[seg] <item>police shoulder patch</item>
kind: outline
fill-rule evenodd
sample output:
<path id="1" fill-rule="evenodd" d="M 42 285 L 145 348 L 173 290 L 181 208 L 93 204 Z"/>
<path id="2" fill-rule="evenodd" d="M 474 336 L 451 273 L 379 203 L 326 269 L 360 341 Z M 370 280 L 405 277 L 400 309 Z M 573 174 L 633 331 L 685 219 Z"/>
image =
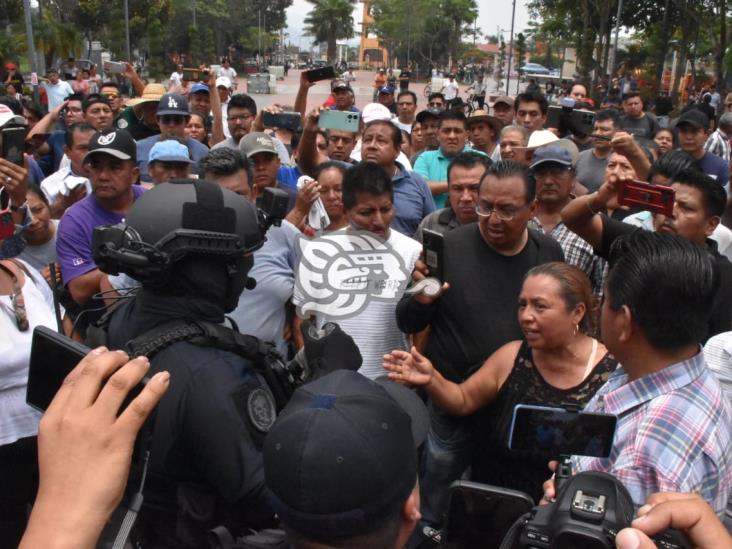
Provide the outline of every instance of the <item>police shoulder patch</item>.
<path id="1" fill-rule="evenodd" d="M 250 391 L 247 397 L 246 405 L 248 418 L 253 426 L 259 431 L 263 433 L 267 433 L 275 422 L 276 418 L 276 409 L 274 400 L 271 394 L 267 391 L 261 388 L 255 388 Z"/>
<path id="2" fill-rule="evenodd" d="M 117 121 L 116 126 L 120 129 L 125 129 L 127 128 L 129 124 L 127 120 L 123 118 L 121 118 Z"/>

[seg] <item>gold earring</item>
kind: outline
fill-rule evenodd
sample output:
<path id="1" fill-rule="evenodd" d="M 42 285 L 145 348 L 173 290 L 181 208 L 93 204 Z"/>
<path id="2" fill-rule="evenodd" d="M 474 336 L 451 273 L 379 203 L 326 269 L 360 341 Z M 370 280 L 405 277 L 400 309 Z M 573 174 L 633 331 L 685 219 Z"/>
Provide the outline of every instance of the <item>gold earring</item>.
<path id="1" fill-rule="evenodd" d="M 572 335 L 576 336 L 578 334 L 579 330 L 579 323 L 575 324 L 574 334 Z"/>

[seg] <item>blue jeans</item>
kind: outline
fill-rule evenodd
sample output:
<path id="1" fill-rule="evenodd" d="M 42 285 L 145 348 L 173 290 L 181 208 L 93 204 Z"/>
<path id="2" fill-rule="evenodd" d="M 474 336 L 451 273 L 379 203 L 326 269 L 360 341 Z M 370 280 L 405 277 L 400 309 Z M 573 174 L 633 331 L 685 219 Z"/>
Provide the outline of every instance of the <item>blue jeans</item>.
<path id="1" fill-rule="evenodd" d="M 470 464 L 474 445 L 473 436 L 473 425 L 471 417 L 450 416 L 430 402 L 429 406 L 430 420 L 430 428 L 422 456 L 420 471 L 421 512 L 423 522 L 437 529 L 441 528 L 447 508 L 450 484 L 461 477 Z"/>

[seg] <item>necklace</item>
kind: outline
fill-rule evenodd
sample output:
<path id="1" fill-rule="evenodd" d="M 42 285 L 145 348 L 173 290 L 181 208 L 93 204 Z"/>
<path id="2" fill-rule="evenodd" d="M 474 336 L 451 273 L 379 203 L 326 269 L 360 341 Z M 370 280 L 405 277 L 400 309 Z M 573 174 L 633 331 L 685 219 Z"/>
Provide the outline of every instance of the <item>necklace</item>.
<path id="1" fill-rule="evenodd" d="M 0 261 L 0 268 L 10 276 L 12 281 L 12 292 L 10 296 L 12 309 L 12 313 L 15 319 L 16 325 L 19 331 L 24 332 L 29 329 L 29 325 L 25 302 L 19 282 L 18 278 L 13 271 Z"/>

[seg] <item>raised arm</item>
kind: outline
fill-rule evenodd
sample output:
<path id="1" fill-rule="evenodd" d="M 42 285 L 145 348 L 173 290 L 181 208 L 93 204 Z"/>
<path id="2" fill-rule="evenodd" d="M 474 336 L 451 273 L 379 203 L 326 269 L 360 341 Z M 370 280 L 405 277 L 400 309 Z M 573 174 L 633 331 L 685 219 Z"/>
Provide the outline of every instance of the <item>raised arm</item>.
<path id="1" fill-rule="evenodd" d="M 216 73 L 209 68 L 209 79 L 207 83 L 209 89 L 209 93 L 211 108 L 213 123 L 212 122 L 211 146 L 225 140 L 221 103 L 216 86 Z"/>
<path id="2" fill-rule="evenodd" d="M 294 104 L 294 111 L 300 113 L 303 120 L 305 119 L 307 110 L 307 97 L 309 89 L 316 84 L 307 80 L 307 71 L 301 71 L 300 78 L 300 82 Z"/>
<path id="3" fill-rule="evenodd" d="M 599 212 L 605 210 L 610 200 L 616 196 L 618 178 L 614 175 L 609 175 L 596 192 L 574 199 L 562 209 L 561 214 L 562 220 L 568 228 L 580 236 L 596 249 L 601 247 L 603 232 L 603 222 Z"/>
<path id="4" fill-rule="evenodd" d="M 319 164 L 328 160 L 328 157 L 322 154 L 317 148 L 317 142 L 318 124 L 320 108 L 315 108 L 309 112 L 307 116 L 303 118 L 303 132 L 298 147 L 298 165 L 302 173 L 312 177 L 316 169 Z"/>
<path id="5" fill-rule="evenodd" d="M 459 384 L 447 380 L 433 367 L 432 363 L 413 347 L 410 352 L 394 351 L 384 357 L 384 367 L 390 372 L 389 377 L 396 382 L 412 385 L 423 386 L 436 405 L 450 414 L 460 416 L 471 415 L 492 401 L 495 397 L 512 366 L 520 345 L 520 341 L 514 341 L 503 346 L 487 359 L 481 368 L 465 381 Z"/>

